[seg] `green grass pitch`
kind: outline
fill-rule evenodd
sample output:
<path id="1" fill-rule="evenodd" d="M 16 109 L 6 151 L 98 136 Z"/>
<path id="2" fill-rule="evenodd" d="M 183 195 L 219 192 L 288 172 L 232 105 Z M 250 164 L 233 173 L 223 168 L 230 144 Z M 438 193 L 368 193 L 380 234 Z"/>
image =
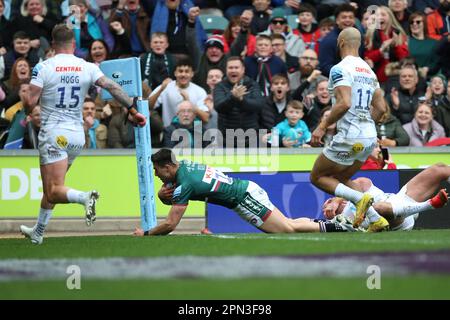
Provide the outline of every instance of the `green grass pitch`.
<path id="1" fill-rule="evenodd" d="M 332 234 L 296 234 L 284 235 L 250 234 L 213 235 L 178 235 L 136 238 L 131 236 L 99 236 L 46 238 L 42 246 L 34 246 L 26 239 L 0 239 L 0 299 L 197 299 L 450 299 L 450 270 L 440 270 L 432 272 L 410 272 L 404 275 L 393 274 L 381 275 L 381 288 L 373 290 L 367 288 L 366 282 L 369 275 L 333 274 L 322 274 L 301 276 L 285 274 L 279 276 L 227 278 L 213 277 L 141 278 L 116 277 L 108 279 L 84 278 L 82 273 L 80 290 L 69 290 L 66 286 L 66 279 L 25 280 L 21 279 L 10 281 L 2 277 L 1 263 L 6 261 L 21 262 L 16 260 L 79 259 L 124 258 L 127 262 L 134 259 L 182 257 L 240 257 L 244 263 L 248 257 L 279 257 L 286 258 L 355 256 L 358 263 L 375 255 L 421 253 L 434 253 L 439 252 L 444 254 L 444 265 L 450 265 L 450 230 L 415 230 L 410 232 L 389 232 L 377 234 L 348 233 Z M 419 254 L 412 263 L 425 263 Z M 238 273 L 242 265 L 236 265 L 231 268 Z M 335 262 L 336 269 L 340 267 L 339 261 Z M 262 263 L 261 268 L 270 268 Z M 433 269 L 433 262 L 428 268 Z"/>

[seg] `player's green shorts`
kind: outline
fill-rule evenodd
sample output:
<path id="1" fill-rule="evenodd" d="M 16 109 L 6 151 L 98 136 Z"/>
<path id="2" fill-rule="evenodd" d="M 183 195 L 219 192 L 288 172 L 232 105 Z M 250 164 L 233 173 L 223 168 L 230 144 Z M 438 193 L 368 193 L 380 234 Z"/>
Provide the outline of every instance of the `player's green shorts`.
<path id="1" fill-rule="evenodd" d="M 266 192 L 259 186 L 255 183 L 250 181 L 247 190 L 246 194 L 244 198 L 233 210 L 238 213 L 240 217 L 257 227 L 260 227 L 269 216 L 274 208 L 274 206 L 271 202 Z"/>

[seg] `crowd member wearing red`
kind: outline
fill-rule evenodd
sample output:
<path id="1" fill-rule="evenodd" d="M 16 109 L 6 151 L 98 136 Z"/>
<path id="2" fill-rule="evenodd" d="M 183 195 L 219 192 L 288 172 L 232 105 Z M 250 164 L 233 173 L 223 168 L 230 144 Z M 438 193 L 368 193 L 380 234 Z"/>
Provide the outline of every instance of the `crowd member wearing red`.
<path id="1" fill-rule="evenodd" d="M 408 56 L 409 54 L 406 33 L 397 21 L 389 8 L 381 5 L 377 10 L 376 14 L 378 23 L 370 27 L 366 32 L 365 41 L 366 50 L 364 55 L 366 60 L 374 69 L 380 83 L 384 83 L 387 79 L 385 68 L 390 62 L 398 61 Z"/>

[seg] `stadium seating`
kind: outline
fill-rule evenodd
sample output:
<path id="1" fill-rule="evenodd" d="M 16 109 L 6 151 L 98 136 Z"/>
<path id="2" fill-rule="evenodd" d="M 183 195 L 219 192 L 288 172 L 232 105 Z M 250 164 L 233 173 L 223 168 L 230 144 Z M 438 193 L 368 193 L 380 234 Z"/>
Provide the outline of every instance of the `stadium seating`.
<path id="1" fill-rule="evenodd" d="M 202 25 L 206 32 L 207 32 L 208 36 L 212 34 L 218 34 L 216 33 L 222 34 L 228 25 L 229 21 L 225 17 L 213 15 L 200 15 L 199 18 Z"/>

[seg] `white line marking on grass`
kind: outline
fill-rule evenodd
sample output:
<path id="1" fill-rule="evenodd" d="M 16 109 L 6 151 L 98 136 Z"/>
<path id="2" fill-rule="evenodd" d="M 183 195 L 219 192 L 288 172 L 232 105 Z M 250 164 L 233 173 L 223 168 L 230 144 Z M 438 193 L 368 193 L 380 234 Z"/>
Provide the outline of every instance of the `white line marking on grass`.
<path id="1" fill-rule="evenodd" d="M 217 279 L 240 278 L 312 277 L 328 276 L 341 277 L 365 277 L 368 265 L 376 265 L 380 267 L 384 275 L 404 275 L 420 272 L 436 272 L 450 273 L 450 254 L 446 252 L 435 252 L 433 253 L 402 253 L 395 255 L 374 254 L 331 256 L 324 255 L 318 256 L 229 256 L 221 257 L 183 256 L 144 258 L 132 258 L 74 259 L 16 259 L 0 260 L 0 281 L 58 279 L 65 279 L 67 275 L 66 271 L 68 266 L 75 265 L 79 267 L 82 279 L 136 279 L 140 278 L 153 279 L 166 279 L 207 278 Z"/>
<path id="2" fill-rule="evenodd" d="M 450 242 L 447 240 L 435 240 L 429 239 L 425 240 L 405 239 L 383 239 L 365 238 L 361 237 L 356 239 L 354 238 L 347 238 L 349 239 L 342 238 L 338 240 L 341 242 L 345 241 L 350 242 L 360 242 L 364 243 L 385 244 L 416 244 L 439 245 L 450 245 Z M 328 241 L 333 243 L 337 240 L 333 238 L 323 237 L 316 237 L 288 236 L 276 236 L 278 235 L 260 236 L 232 235 L 218 234 L 209 235 L 212 237 L 227 239 L 240 239 L 244 240 L 249 239 L 259 239 L 257 240 L 266 239 L 284 240 L 295 241 L 313 241 L 324 242 Z"/>

